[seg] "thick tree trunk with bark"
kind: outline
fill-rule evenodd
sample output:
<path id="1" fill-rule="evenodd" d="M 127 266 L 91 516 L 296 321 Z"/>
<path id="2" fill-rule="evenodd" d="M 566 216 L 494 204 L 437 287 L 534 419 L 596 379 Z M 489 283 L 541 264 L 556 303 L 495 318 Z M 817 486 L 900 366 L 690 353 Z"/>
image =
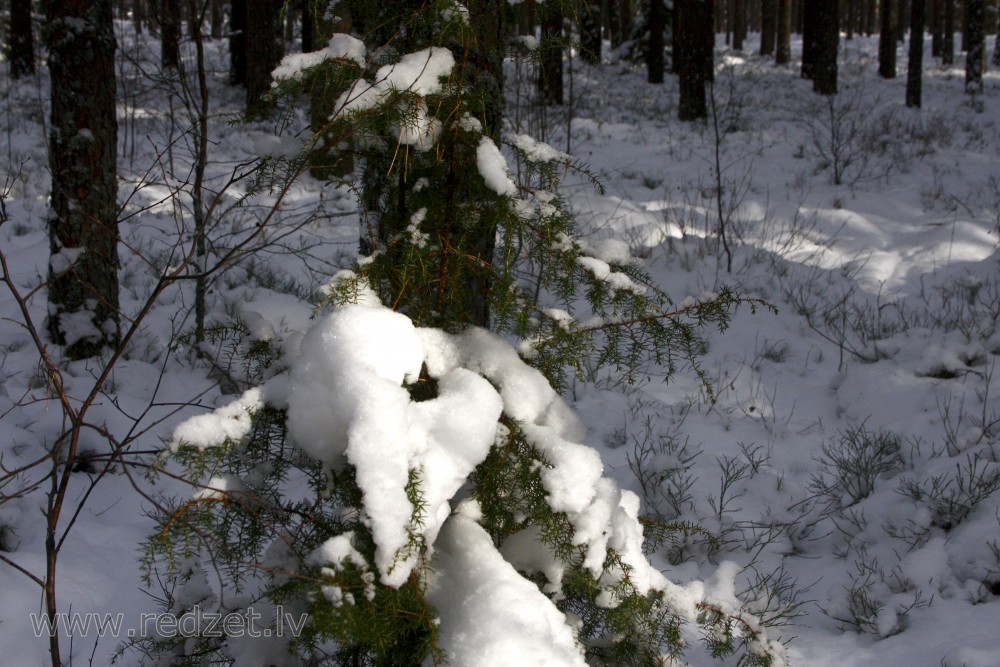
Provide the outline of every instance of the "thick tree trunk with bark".
<path id="1" fill-rule="evenodd" d="M 678 13 L 677 20 L 678 31 L 674 38 L 676 68 L 679 79 L 679 95 L 678 116 L 680 120 L 695 120 L 707 117 L 706 88 L 714 43 L 714 37 L 711 7 L 705 0 L 675 0 L 674 11 Z"/>
<path id="2" fill-rule="evenodd" d="M 49 0 L 47 34 L 51 79 L 51 125 L 49 141 L 49 162 L 52 184 L 49 229 L 51 257 L 49 271 L 49 333 L 58 344 L 66 345 L 66 355 L 74 359 L 96 355 L 102 348 L 116 346 L 119 338 L 117 195 L 116 166 L 117 131 L 115 97 L 114 35 L 111 0 Z"/>
<path id="3" fill-rule="evenodd" d="M 894 7 L 900 0 L 881 0 L 880 5 L 879 66 L 879 76 L 886 79 L 892 79 L 896 77 L 896 43 Z"/>
<path id="4" fill-rule="evenodd" d="M 653 84 L 659 84 L 664 82 L 664 71 L 665 67 L 664 58 L 664 33 L 666 26 L 666 8 L 662 0 L 651 0 L 648 15 L 649 39 L 646 55 L 647 81 Z"/>
<path id="5" fill-rule="evenodd" d="M 815 66 L 813 80 L 814 92 L 825 95 L 833 95 L 837 93 L 837 83 L 838 69 L 837 58 L 839 42 L 839 0 L 810 0 L 815 16 L 816 43 L 815 41 Z"/>
<path id="6" fill-rule="evenodd" d="M 734 0 L 732 6 L 733 10 L 732 23 L 733 40 L 732 45 L 735 50 L 743 50 L 747 31 L 746 0 Z"/>
<path id="7" fill-rule="evenodd" d="M 8 56 L 10 61 L 11 76 L 15 79 L 34 74 L 35 70 L 34 43 L 31 15 L 31 0 L 12 0 L 10 11 L 10 40 Z"/>
<path id="8" fill-rule="evenodd" d="M 280 61 L 283 54 L 282 25 L 280 20 L 281 0 L 254 0 L 246 3 L 246 85 L 247 89 L 246 102 L 247 113 L 252 115 L 260 112 L 260 107 L 263 97 L 270 87 L 270 76 L 273 69 Z"/>

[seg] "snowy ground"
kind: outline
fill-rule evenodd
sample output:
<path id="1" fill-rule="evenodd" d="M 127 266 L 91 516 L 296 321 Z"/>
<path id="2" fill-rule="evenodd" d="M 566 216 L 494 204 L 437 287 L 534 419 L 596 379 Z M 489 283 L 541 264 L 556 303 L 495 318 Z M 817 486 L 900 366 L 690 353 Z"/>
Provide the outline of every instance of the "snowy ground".
<path id="1" fill-rule="evenodd" d="M 796 666 L 886 665 L 991 667 L 1000 661 L 1000 446 L 1000 274 L 996 245 L 1000 216 L 1000 74 L 988 73 L 981 114 L 968 107 L 960 66 L 944 70 L 927 55 L 922 112 L 903 107 L 904 76 L 888 82 L 876 78 L 874 39 L 842 43 L 841 94 L 831 102 L 813 95 L 795 68 L 779 68 L 748 53 L 722 53 L 714 91 L 717 126 L 676 122 L 676 82 L 653 88 L 623 62 L 590 68 L 574 62 L 572 119 L 561 110 L 511 112 L 512 130 L 531 133 L 586 161 L 608 190 L 600 196 L 584 183 L 568 183 L 565 193 L 588 235 L 622 239 L 677 301 L 728 284 L 774 303 L 779 315 L 740 311 L 728 333 L 708 332 L 704 365 L 718 400 L 712 405 L 694 375 L 682 373 L 665 385 L 654 367 L 631 387 L 600 371 L 574 385 L 570 395 L 611 475 L 644 498 L 651 521 L 696 523 L 705 531 L 682 534 L 656 552 L 656 564 L 675 582 L 703 579 L 717 599 L 739 601 L 771 622 Z M 338 266 L 349 264 L 357 236 L 352 197 L 304 178 L 289 195 L 269 249 L 225 273 L 213 287 L 212 315 L 221 322 L 240 316 L 256 334 L 293 342 L 309 325 L 310 299 Z M 169 492 L 169 485 L 152 487 L 137 470 L 100 463 L 72 477 L 58 580 L 63 611 L 124 613 L 126 629 L 156 607 L 157 586 L 145 589 L 136 548 L 151 530 L 148 495 Z M 122 77 L 119 154 L 125 210 L 122 302 L 125 312 L 136 313 L 152 289 L 184 211 L 160 201 L 185 178 L 190 153 L 182 103 L 146 78 Z M 96 402 L 90 417 L 118 438 L 135 437 L 132 450 L 156 450 L 180 418 L 229 401 L 178 334 L 190 329 L 192 295 L 185 285 L 165 291 Z M 46 77 L 14 84 L 4 74 L 3 131 L 6 138 L 0 169 L 10 187 L 0 241 L 19 289 L 28 293 L 47 271 Z M 0 487 L 0 626 L 4 665 L 39 665 L 47 661 L 47 639 L 34 637 L 30 614 L 42 611 L 39 587 L 10 563 L 38 576 L 44 574 L 44 489 L 17 494 L 38 473 L 30 471 Z M 0 292 L 0 453 L 8 470 L 37 459 L 61 428 L 60 415 L 10 293 Z M 216 184 L 262 149 L 284 150 L 271 125 L 229 126 L 225 114 L 237 110 L 241 96 L 225 88 L 224 53 L 214 49 L 212 180 Z M 222 203 L 234 208 L 214 232 L 223 244 L 253 229 L 267 197 L 235 209 L 238 187 Z M 74 664 L 103 664 L 123 638 L 90 634 L 63 645 Z M 154 70 L 156 47 L 121 33 L 122 71 Z M 81 397 L 93 387 L 94 366 L 66 364 L 67 394 Z M 732 244 L 732 272 L 716 235 L 721 210 Z M 107 449 L 105 436 L 91 432 L 82 447 L 99 454 Z M 27 304 L 35 322 L 43 321 L 44 293 Z M 692 664 L 712 664 L 693 653 Z"/>

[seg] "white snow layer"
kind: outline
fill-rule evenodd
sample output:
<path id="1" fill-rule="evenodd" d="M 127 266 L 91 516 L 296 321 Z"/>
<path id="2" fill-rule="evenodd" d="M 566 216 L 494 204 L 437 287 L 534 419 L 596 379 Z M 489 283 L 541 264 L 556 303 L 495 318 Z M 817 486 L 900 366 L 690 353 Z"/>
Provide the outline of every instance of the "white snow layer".
<path id="1" fill-rule="evenodd" d="M 354 113 L 368 110 L 384 102 L 392 91 L 408 91 L 420 96 L 436 94 L 442 90 L 440 79 L 449 76 L 455 63 L 454 57 L 448 49 L 440 47 L 432 47 L 403 56 L 399 62 L 381 67 L 376 74 L 374 83 L 359 78 L 338 100 L 335 106 L 337 113 Z"/>
<path id="2" fill-rule="evenodd" d="M 301 78 L 305 70 L 329 60 L 337 59 L 353 61 L 364 68 L 365 63 L 366 49 L 362 41 L 348 34 L 336 33 L 331 38 L 325 48 L 314 52 L 291 54 L 284 56 L 279 64 L 272 72 L 272 86 L 276 85 L 281 80 L 295 80 Z"/>
<path id="3" fill-rule="evenodd" d="M 442 531 L 434 561 L 435 574 L 426 596 L 439 612 L 440 626 L 438 641 L 447 656 L 449 664 L 472 667 L 585 667 L 586 663 L 565 616 L 535 585 L 520 575 L 496 550 L 488 533 L 472 519 L 460 513 L 450 518 Z"/>
<path id="4" fill-rule="evenodd" d="M 340 307 L 306 333 L 288 374 L 271 379 L 263 392 L 273 404 L 287 405 L 288 439 L 331 469 L 352 465 L 363 496 L 363 517 L 376 543 L 375 564 L 383 584 L 402 586 L 422 556 L 413 536 L 436 558 L 438 588 L 431 598 L 442 612 L 442 645 L 454 654 L 453 664 L 476 665 L 488 656 L 491 665 L 583 665 L 567 621 L 536 586 L 516 573 L 515 567 L 547 576 L 546 593 L 559 595 L 563 569 L 550 558 L 530 556 L 533 535 L 515 536 L 505 551 L 513 565 L 494 548 L 488 535 L 469 518 L 468 500 L 463 518 L 451 514 L 457 494 L 497 439 L 501 412 L 518 422 L 523 433 L 547 463 L 540 472 L 551 508 L 566 513 L 574 528 L 573 542 L 585 553 L 584 566 L 610 589 L 623 578 L 625 571 L 603 572 L 606 549 L 617 550 L 637 592 L 663 591 L 672 611 L 692 620 L 701 590 L 697 584 L 684 588 L 671 584 L 643 556 L 638 497 L 604 475 L 602 461 L 596 450 L 578 443 L 584 432 L 576 416 L 539 371 L 525 364 L 506 340 L 483 329 L 471 328 L 458 335 L 415 327 L 407 317 L 383 307 L 366 293 L 365 303 Z M 261 406 L 261 393 L 248 392 L 237 403 L 184 422 L 175 436 L 205 447 L 248 432 L 249 412 Z M 422 366 L 438 383 L 437 397 L 414 402 L 403 384 L 418 382 Z M 347 556 L 348 536 L 325 544 L 323 560 L 334 564 Z M 417 522 L 406 489 L 416 479 L 424 510 Z M 346 601 L 336 590 L 323 591 L 337 605 Z M 611 607 L 619 603 L 609 592 L 600 602 Z M 497 648 L 484 653 L 484 642 Z"/>

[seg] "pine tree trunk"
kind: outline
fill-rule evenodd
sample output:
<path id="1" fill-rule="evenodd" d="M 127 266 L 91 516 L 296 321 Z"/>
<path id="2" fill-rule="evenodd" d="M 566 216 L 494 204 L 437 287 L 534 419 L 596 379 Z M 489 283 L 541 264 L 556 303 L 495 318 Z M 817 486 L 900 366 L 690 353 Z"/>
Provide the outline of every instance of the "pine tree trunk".
<path id="1" fill-rule="evenodd" d="M 954 64 L 954 59 L 955 46 L 954 39 L 955 15 L 955 4 L 956 0 L 940 0 L 944 5 L 944 17 L 943 40 L 942 51 L 941 55 L 943 64 Z"/>
<path id="2" fill-rule="evenodd" d="M 966 0 L 965 8 L 967 43 L 966 72 L 966 92 L 971 95 L 980 95 L 984 90 L 983 77 L 985 58 L 985 0 Z"/>
<path id="3" fill-rule="evenodd" d="M 911 14 L 909 56 L 908 63 L 906 97 L 906 106 L 920 109 L 922 101 L 922 66 L 925 14 L 925 0 L 912 0 Z"/>
<path id="4" fill-rule="evenodd" d="M 648 16 L 649 40 L 646 53 L 647 81 L 653 84 L 660 84 L 664 82 L 664 71 L 665 67 L 664 60 L 664 33 L 666 26 L 666 9 L 662 0 L 651 0 Z"/>
<path id="5" fill-rule="evenodd" d="M 777 14 L 777 7 L 779 0 L 761 0 L 760 10 L 761 26 L 761 35 L 760 56 L 767 56 L 773 55 L 775 50 L 775 41 Z"/>
<path id="6" fill-rule="evenodd" d="M 881 0 L 880 7 L 879 67 L 879 76 L 886 79 L 892 79 L 896 77 L 896 41 L 894 15 L 894 6 L 900 0 Z"/>
<path id="7" fill-rule="evenodd" d="M 246 3 L 246 85 L 247 89 L 246 108 L 248 114 L 253 115 L 262 113 L 261 107 L 265 93 L 269 90 L 271 72 L 281 59 L 283 52 L 283 33 L 280 18 L 281 0 L 259 0 Z"/>
<path id="8" fill-rule="evenodd" d="M 815 20 L 816 39 L 815 46 L 815 66 L 813 80 L 814 91 L 823 95 L 835 95 L 837 91 L 837 85 L 838 65 L 837 60 L 839 41 L 839 0 L 810 0 L 816 13 Z"/>
<path id="9" fill-rule="evenodd" d="M 180 34 L 180 5 L 179 0 L 160 0 L 159 12 L 161 40 L 161 66 L 165 69 L 177 69 L 180 58 L 179 44 Z"/>
<path id="10" fill-rule="evenodd" d="M 72 359 L 96 355 L 103 347 L 115 347 L 119 339 L 117 192 L 116 171 L 117 130 L 115 100 L 114 32 L 111 0 L 51 0 L 48 4 L 47 38 L 51 79 L 51 127 L 49 141 L 49 165 L 52 178 L 50 236 L 49 312 L 48 329 L 55 342 L 67 346 L 66 353 Z"/>
<path id="11" fill-rule="evenodd" d="M 801 70 L 801 78 L 812 80 L 815 76 L 817 53 L 818 25 L 819 10 L 818 3 L 826 0 L 810 0 L 803 5 L 802 59 Z"/>
<path id="12" fill-rule="evenodd" d="M 541 8 L 543 12 L 540 52 L 539 79 L 538 83 L 541 102 L 546 105 L 560 105 L 564 104 L 563 81 L 563 35 L 562 31 L 563 13 L 557 2 L 546 2 Z"/>
<path id="13" fill-rule="evenodd" d="M 223 20 L 223 9 L 221 0 L 210 0 L 210 39 L 217 40 L 222 38 Z"/>
<path id="14" fill-rule="evenodd" d="M 996 37 L 992 61 L 994 66 L 1000 68 L 1000 6 L 998 6 L 996 12 L 997 16 Z"/>
<path id="15" fill-rule="evenodd" d="M 781 65 L 788 64 L 791 59 L 791 47 L 792 7 L 792 0 L 777 0 L 777 14 L 775 63 Z"/>
<path id="16" fill-rule="evenodd" d="M 743 50 L 746 33 L 746 0 L 733 0 L 730 5 L 732 12 L 731 20 L 732 36 L 732 45 L 733 49 L 739 51 Z"/>
<path id="17" fill-rule="evenodd" d="M 679 92 L 678 119 L 685 121 L 707 118 L 706 89 L 708 63 L 713 58 L 708 44 L 714 44 L 713 24 L 710 5 L 702 0 L 675 0 L 674 9 L 677 14 L 678 33 L 674 37 L 676 67 L 679 79 Z"/>
<path id="18" fill-rule="evenodd" d="M 247 82 L 247 0 L 231 0 L 231 7 L 229 41 L 230 59 L 230 85 L 245 86 Z"/>
<path id="19" fill-rule="evenodd" d="M 12 0 L 10 11 L 10 40 L 8 58 L 9 56 L 11 76 L 15 79 L 34 74 L 35 70 L 34 44 L 31 13 L 31 0 Z"/>
<path id="20" fill-rule="evenodd" d="M 941 57 L 943 49 L 943 6 L 941 0 L 931 0 L 931 9 L 930 14 L 931 20 L 932 48 L 931 52 L 933 57 Z"/>

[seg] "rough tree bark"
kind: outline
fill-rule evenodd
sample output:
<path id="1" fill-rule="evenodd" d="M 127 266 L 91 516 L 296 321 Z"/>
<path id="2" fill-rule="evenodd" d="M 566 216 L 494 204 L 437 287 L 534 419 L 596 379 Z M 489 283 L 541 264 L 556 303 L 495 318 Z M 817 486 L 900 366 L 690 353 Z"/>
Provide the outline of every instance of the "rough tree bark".
<path id="1" fill-rule="evenodd" d="M 678 31 L 674 38 L 676 69 L 679 79 L 679 95 L 678 116 L 680 120 L 695 120 L 707 117 L 706 88 L 714 43 L 714 36 L 711 6 L 706 0 L 675 0 L 674 11 L 678 13 L 677 20 Z"/>
<path id="2" fill-rule="evenodd" d="M 52 0 L 48 3 L 47 34 L 51 80 L 51 125 L 49 141 L 49 164 L 52 182 L 49 230 L 51 257 L 49 268 L 49 333 L 71 359 L 97 355 L 103 347 L 114 347 L 119 339 L 117 192 L 116 173 L 117 125 L 115 111 L 115 43 L 111 0 Z"/>

